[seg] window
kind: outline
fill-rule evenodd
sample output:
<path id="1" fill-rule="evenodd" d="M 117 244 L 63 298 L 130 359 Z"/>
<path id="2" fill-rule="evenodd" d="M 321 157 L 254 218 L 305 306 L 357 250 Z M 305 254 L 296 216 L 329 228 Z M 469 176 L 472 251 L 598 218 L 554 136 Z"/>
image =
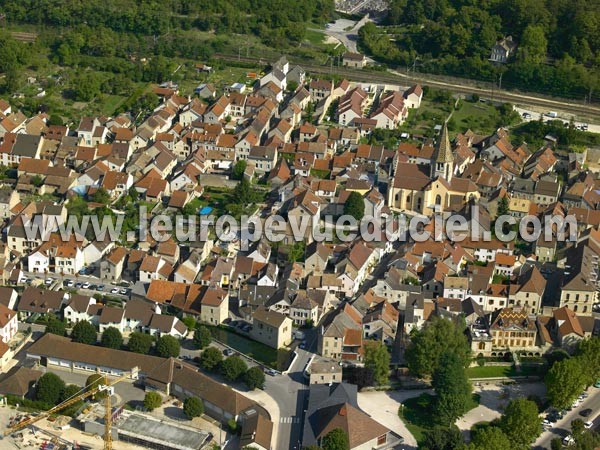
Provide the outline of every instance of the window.
<path id="1" fill-rule="evenodd" d="M 385 444 L 387 440 L 387 435 L 385 434 L 380 436 L 377 439 L 377 445 L 379 446 Z"/>

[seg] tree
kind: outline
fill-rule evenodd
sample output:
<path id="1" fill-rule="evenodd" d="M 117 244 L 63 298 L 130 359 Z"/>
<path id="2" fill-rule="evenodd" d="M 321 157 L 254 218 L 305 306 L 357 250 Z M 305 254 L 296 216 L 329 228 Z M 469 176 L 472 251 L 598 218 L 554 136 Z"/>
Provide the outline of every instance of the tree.
<path id="1" fill-rule="evenodd" d="M 528 25 L 525 29 L 522 36 L 519 53 L 520 52 L 524 61 L 539 65 L 545 61 L 546 57 L 548 42 L 545 35 L 545 30 L 543 26 L 539 25 Z"/>
<path id="2" fill-rule="evenodd" d="M 363 197 L 357 191 L 352 191 L 349 195 L 344 205 L 344 214 L 349 215 L 353 217 L 358 221 L 362 219 L 364 215 L 364 209 L 365 209 Z"/>
<path id="3" fill-rule="evenodd" d="M 64 336 L 66 331 L 66 326 L 64 322 L 58 319 L 53 315 L 49 315 L 45 331 L 47 333 L 55 334 L 60 336 Z"/>
<path id="4" fill-rule="evenodd" d="M 189 397 L 184 400 L 183 410 L 187 418 L 192 419 L 196 417 L 200 417 L 204 412 L 204 407 L 203 403 L 199 398 L 195 397 Z"/>
<path id="5" fill-rule="evenodd" d="M 188 329 L 189 332 L 195 328 L 196 328 L 197 322 L 195 318 L 191 316 L 187 316 L 183 318 L 182 321 L 186 326 Z"/>
<path id="6" fill-rule="evenodd" d="M 110 326 L 102 333 L 101 340 L 101 346 L 114 349 L 120 349 L 123 344 L 123 337 L 120 331 L 115 327 Z"/>
<path id="7" fill-rule="evenodd" d="M 247 365 L 241 357 L 234 355 L 224 360 L 221 365 L 221 373 L 226 380 L 230 381 L 235 381 L 239 379 L 247 370 Z"/>
<path id="8" fill-rule="evenodd" d="M 464 414 L 469 410 L 471 402 L 471 386 L 466 373 L 463 361 L 458 355 L 452 352 L 446 352 L 441 357 L 438 365 L 433 375 L 432 384 L 436 392 L 436 412 L 442 423 L 454 423 L 456 419 Z"/>
<path id="9" fill-rule="evenodd" d="M 103 188 L 98 188 L 94 193 L 91 200 L 94 202 L 104 204 L 108 204 L 110 201 L 110 194 Z"/>
<path id="10" fill-rule="evenodd" d="M 367 342 L 364 348 L 365 353 L 364 356 L 364 363 L 366 368 L 372 370 L 374 381 L 380 386 L 388 383 L 389 376 L 390 356 L 388 349 L 382 342 Z"/>
<path id="11" fill-rule="evenodd" d="M 210 331 L 207 327 L 203 325 L 198 325 L 194 331 L 193 341 L 197 348 L 202 349 L 206 348 L 212 341 L 212 337 Z"/>
<path id="12" fill-rule="evenodd" d="M 147 410 L 152 411 L 157 408 L 161 406 L 162 402 L 162 398 L 160 394 L 158 392 L 153 391 L 146 393 L 146 394 L 144 398 L 144 406 Z"/>
<path id="13" fill-rule="evenodd" d="M 553 438 L 551 441 L 551 450 L 561 450 L 563 449 L 562 440 L 561 438 Z"/>
<path id="14" fill-rule="evenodd" d="M 223 360 L 223 356 L 220 350 L 216 348 L 212 347 L 207 347 L 202 353 L 200 357 L 200 364 L 203 369 L 207 371 L 213 371 L 217 369 L 220 364 Z"/>
<path id="15" fill-rule="evenodd" d="M 414 331 L 411 335 L 411 345 L 407 348 L 405 357 L 407 361 L 408 367 L 411 373 L 420 377 L 425 377 L 429 376 L 434 372 L 438 365 L 441 355 L 446 352 L 453 352 L 457 354 L 465 367 L 470 363 L 470 348 L 463 328 L 452 321 L 444 319 L 439 317 L 435 317 L 421 329 Z"/>
<path id="16" fill-rule="evenodd" d="M 576 438 L 583 434 L 585 430 L 585 425 L 582 419 L 578 418 L 571 421 L 571 432 L 574 438 Z"/>
<path id="17" fill-rule="evenodd" d="M 288 251 L 288 262 L 296 262 L 304 260 L 305 248 L 305 241 L 298 241 L 291 246 Z"/>
<path id="18" fill-rule="evenodd" d="M 365 387 L 369 386 L 373 386 L 374 382 L 374 378 L 373 371 L 365 367 L 357 367 L 349 366 L 344 369 L 344 375 L 349 383 L 356 384 L 359 390 Z"/>
<path id="19" fill-rule="evenodd" d="M 470 450 L 512 450 L 512 445 L 506 434 L 499 428 L 495 426 L 488 426 L 476 432 L 468 448 Z"/>
<path id="20" fill-rule="evenodd" d="M 547 373 L 545 378 L 545 382 L 547 390 L 547 395 L 550 402 L 554 407 L 561 409 L 568 407 L 583 389 L 586 381 L 586 372 L 581 363 L 579 358 L 574 357 L 557 362 L 553 365 Z"/>
<path id="21" fill-rule="evenodd" d="M 497 210 L 497 217 L 505 216 L 509 214 L 509 203 L 508 198 L 509 197 L 505 196 L 499 200 Z"/>
<path id="22" fill-rule="evenodd" d="M 242 180 L 244 174 L 247 166 L 247 164 L 246 160 L 240 159 L 235 165 L 232 170 L 232 176 L 231 174 L 232 179 L 237 180 Z"/>
<path id="23" fill-rule="evenodd" d="M 95 327 L 90 322 L 82 320 L 76 323 L 71 333 L 71 337 L 74 342 L 81 343 L 89 345 L 94 345 L 97 341 L 97 332 Z"/>
<path id="24" fill-rule="evenodd" d="M 247 370 L 244 376 L 244 381 L 249 390 L 259 389 L 263 389 L 265 381 L 265 376 L 263 371 L 259 366 L 254 366 Z"/>
<path id="25" fill-rule="evenodd" d="M 454 425 L 448 428 L 437 426 L 425 433 L 422 447 L 428 450 L 453 450 L 459 448 L 463 443 L 463 438 L 460 430 Z"/>
<path id="26" fill-rule="evenodd" d="M 34 175 L 31 179 L 31 184 L 35 187 L 41 187 L 44 183 L 44 179 L 39 175 Z"/>
<path id="27" fill-rule="evenodd" d="M 65 383 L 59 376 L 51 372 L 47 372 L 38 379 L 36 389 L 35 396 L 36 400 L 40 401 L 53 406 L 59 403 L 62 394 L 65 388 Z"/>
<path id="28" fill-rule="evenodd" d="M 173 357 L 178 357 L 180 353 L 181 348 L 180 343 L 176 338 L 170 335 L 162 335 L 158 340 L 156 345 L 156 349 L 159 356 L 166 358 Z"/>
<path id="29" fill-rule="evenodd" d="M 153 339 L 150 335 L 138 332 L 134 332 L 130 335 L 128 343 L 128 347 L 130 351 L 143 354 L 147 354 L 149 352 L 152 345 Z"/>
<path id="30" fill-rule="evenodd" d="M 335 428 L 328 433 L 323 437 L 321 447 L 322 445 L 323 450 L 349 450 L 349 439 L 347 434 L 340 428 Z"/>
<path id="31" fill-rule="evenodd" d="M 541 419 L 538 414 L 538 410 L 535 403 L 526 399 L 520 398 L 509 402 L 500 421 L 500 427 L 512 444 L 513 448 L 524 449 L 530 448 L 531 443 L 541 434 L 542 430 Z"/>
<path id="32" fill-rule="evenodd" d="M 600 377 L 600 337 L 592 337 L 580 341 L 576 352 L 576 356 L 581 362 L 581 367 L 584 373 L 584 381 L 587 386 L 594 384 Z"/>
<path id="33" fill-rule="evenodd" d="M 87 378 L 85 386 L 87 391 L 94 389 L 101 385 L 105 385 L 106 381 L 105 377 L 100 374 L 96 373 L 91 375 Z M 92 395 L 92 400 L 100 400 L 106 397 L 108 391 L 99 391 Z"/>
<path id="34" fill-rule="evenodd" d="M 556 349 L 549 353 L 545 355 L 545 357 L 547 361 L 548 367 L 550 368 L 557 362 L 570 358 L 570 354 L 563 349 L 558 348 L 560 349 Z"/>
<path id="35" fill-rule="evenodd" d="M 82 392 L 82 388 L 77 385 L 73 384 L 69 384 L 63 390 L 61 394 L 60 403 L 75 396 Z M 77 411 L 82 407 L 84 403 L 83 400 L 80 400 L 61 410 L 61 414 L 67 416 L 74 416 Z"/>

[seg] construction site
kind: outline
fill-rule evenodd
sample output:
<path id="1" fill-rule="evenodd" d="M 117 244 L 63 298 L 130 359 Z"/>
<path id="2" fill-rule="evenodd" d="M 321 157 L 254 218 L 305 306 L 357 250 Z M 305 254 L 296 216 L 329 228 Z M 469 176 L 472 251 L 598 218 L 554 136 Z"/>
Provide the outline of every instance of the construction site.
<path id="1" fill-rule="evenodd" d="M 163 421 L 157 418 L 119 408 L 112 413 L 112 438 L 116 441 L 131 443 L 148 449 L 165 450 L 169 449 L 186 450 L 199 450 L 211 440 L 211 435 L 207 432 L 176 423 Z M 88 412 L 81 415 L 78 419 L 84 432 L 91 434 L 103 435 L 105 427 L 104 420 L 105 416 L 105 410 L 103 405 L 98 404 Z"/>

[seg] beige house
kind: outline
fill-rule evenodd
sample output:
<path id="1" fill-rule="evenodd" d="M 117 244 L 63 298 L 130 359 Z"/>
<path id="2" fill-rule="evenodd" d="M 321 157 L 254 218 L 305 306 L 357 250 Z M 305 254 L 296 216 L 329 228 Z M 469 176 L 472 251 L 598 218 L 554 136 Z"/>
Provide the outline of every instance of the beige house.
<path id="1" fill-rule="evenodd" d="M 289 317 L 277 312 L 264 309 L 259 309 L 253 313 L 253 327 L 250 333 L 250 337 L 257 341 L 276 349 L 286 346 L 292 341 L 292 321 Z"/>
<path id="2" fill-rule="evenodd" d="M 312 362 L 307 371 L 309 376 L 310 384 L 321 384 L 340 383 L 342 380 L 342 367 L 340 363 L 334 360 L 319 359 Z"/>
<path id="3" fill-rule="evenodd" d="M 221 288 L 208 288 L 201 300 L 201 312 L 200 317 L 201 321 L 211 325 L 220 325 L 228 316 L 229 311 L 228 307 L 229 301 L 229 294 Z"/>
<path id="4" fill-rule="evenodd" d="M 106 258 L 102 260 L 100 265 L 101 269 L 101 279 L 105 282 L 116 282 L 120 280 L 122 275 L 127 254 L 127 250 L 123 247 L 117 247 L 108 254 Z"/>
<path id="5" fill-rule="evenodd" d="M 594 284 L 584 279 L 583 276 L 575 276 L 567 283 L 562 287 L 560 301 L 560 307 L 566 307 L 579 315 L 592 315 L 592 305 L 596 302 L 597 294 Z"/>

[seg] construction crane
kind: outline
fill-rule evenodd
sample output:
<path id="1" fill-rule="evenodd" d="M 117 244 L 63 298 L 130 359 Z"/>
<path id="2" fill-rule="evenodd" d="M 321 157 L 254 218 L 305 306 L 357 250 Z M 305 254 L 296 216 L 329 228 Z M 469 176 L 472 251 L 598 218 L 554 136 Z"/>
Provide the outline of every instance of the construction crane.
<path id="1" fill-rule="evenodd" d="M 93 396 L 98 393 L 108 391 L 104 401 L 105 413 L 105 426 L 103 438 L 105 450 L 112 450 L 112 426 L 111 397 L 114 389 L 113 386 L 126 379 L 131 375 L 137 374 L 138 368 L 134 367 L 131 371 L 127 372 L 109 383 L 108 375 L 104 374 L 104 384 L 98 386 L 82 393 L 75 395 L 56 406 L 38 415 L 24 420 L 14 425 L 9 427 L 4 431 L 3 436 L 7 436 L 52 415 L 77 402 Z M 85 386 L 82 390 L 86 390 Z"/>

